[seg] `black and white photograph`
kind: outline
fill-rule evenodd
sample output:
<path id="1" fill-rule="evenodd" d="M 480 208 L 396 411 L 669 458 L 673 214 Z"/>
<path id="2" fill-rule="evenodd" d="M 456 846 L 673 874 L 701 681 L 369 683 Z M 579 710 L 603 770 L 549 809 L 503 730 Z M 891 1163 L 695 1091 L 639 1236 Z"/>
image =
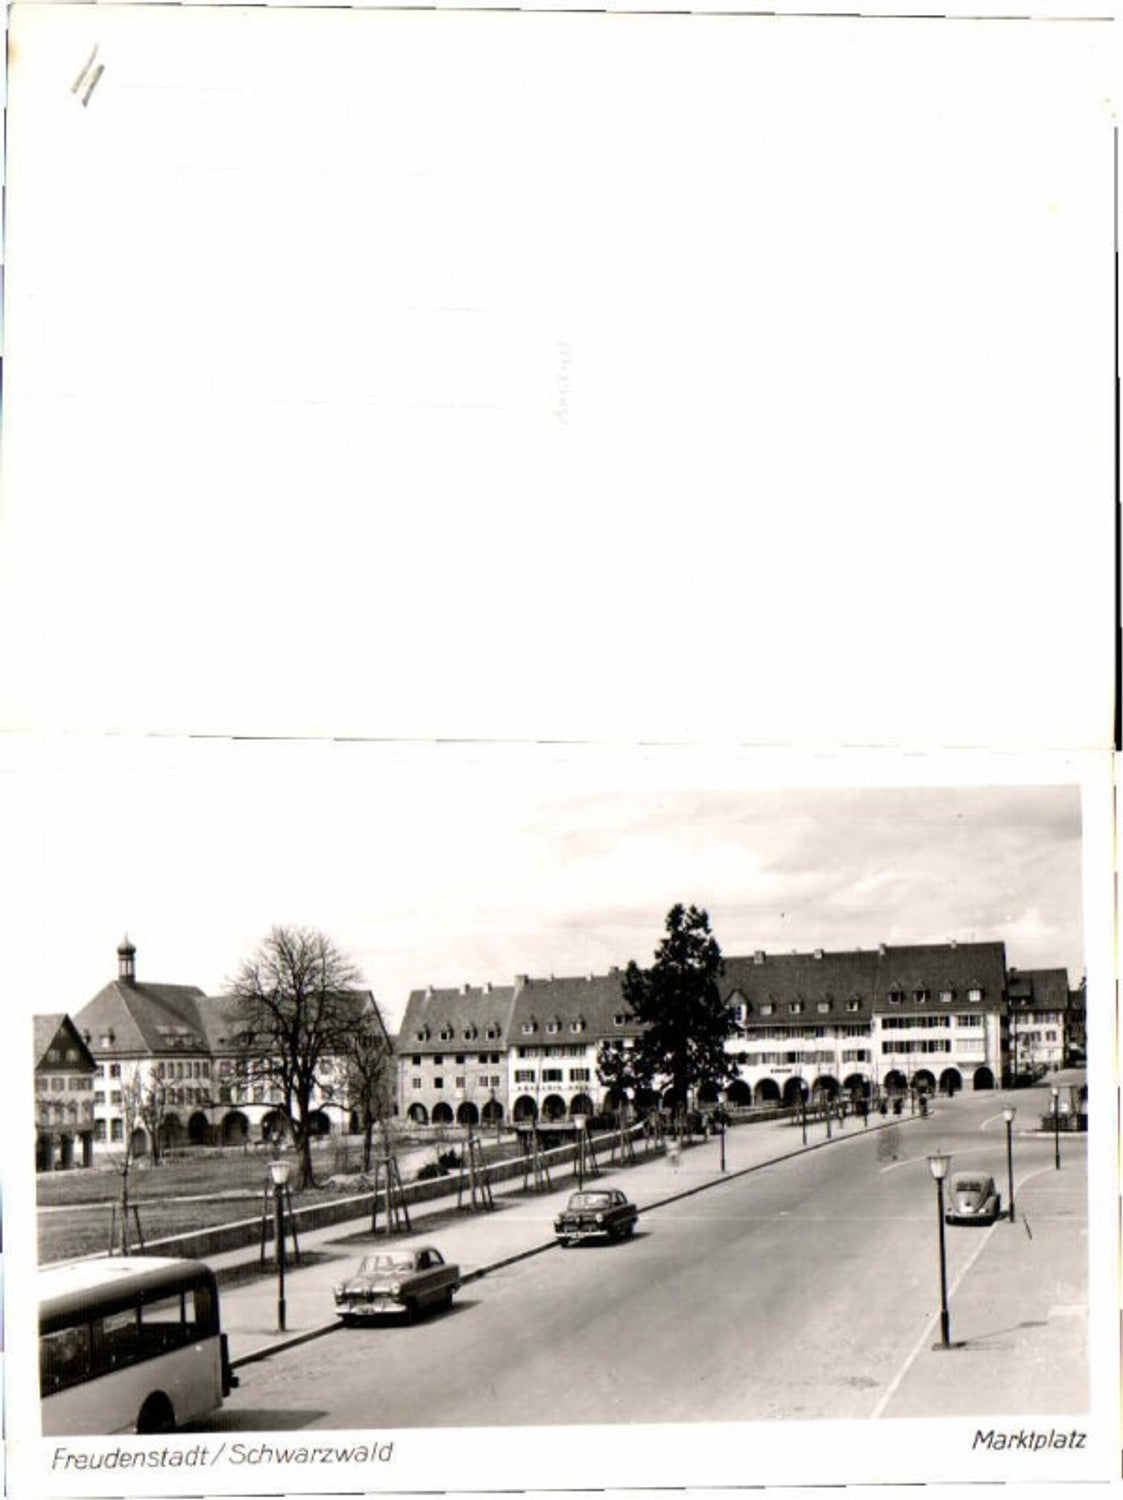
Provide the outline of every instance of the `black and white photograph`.
<path id="1" fill-rule="evenodd" d="M 617 1429 L 626 1443 L 648 1426 L 844 1422 L 888 1433 L 899 1419 L 969 1419 L 989 1453 L 1033 1419 L 1055 1449 L 1086 1444 L 1093 1399 L 1088 1151 L 1102 1103 L 1088 1065 L 1110 1001 L 1087 974 L 1081 784 L 910 784 L 898 763 L 888 784 L 762 784 L 750 765 L 666 750 L 612 754 L 541 747 L 133 746 L 124 741 L 65 754 L 29 780 L 23 817 L 50 807 L 39 868 L 26 873 L 18 929 L 33 961 L 65 910 L 66 942 L 21 977 L 33 1020 L 25 1061 L 33 1085 L 39 1419 L 45 1439 L 156 1433 L 248 1453 L 266 1432 L 270 1456 L 331 1449 L 360 1458 L 419 1429 Z"/>

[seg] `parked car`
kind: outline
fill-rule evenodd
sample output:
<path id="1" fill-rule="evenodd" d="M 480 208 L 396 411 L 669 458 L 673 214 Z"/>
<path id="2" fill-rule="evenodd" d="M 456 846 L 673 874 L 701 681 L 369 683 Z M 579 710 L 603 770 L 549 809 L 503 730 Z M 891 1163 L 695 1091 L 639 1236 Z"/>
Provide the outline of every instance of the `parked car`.
<path id="1" fill-rule="evenodd" d="M 949 1185 L 949 1205 L 945 1213 L 945 1221 L 950 1224 L 963 1223 L 993 1223 L 1001 1214 L 1001 1199 L 992 1176 L 972 1173 L 954 1175 Z"/>
<path id="2" fill-rule="evenodd" d="M 451 1307 L 454 1294 L 460 1287 L 460 1266 L 446 1262 L 434 1246 L 383 1251 L 366 1255 L 351 1278 L 333 1288 L 337 1313 L 346 1326 L 395 1314 L 410 1320 L 425 1310 Z"/>
<path id="3" fill-rule="evenodd" d="M 585 1238 L 600 1237 L 612 1241 L 633 1235 L 638 1218 L 638 1211 L 621 1190 L 615 1189 L 594 1189 L 572 1194 L 565 1209 L 555 1220 L 555 1232 L 560 1243 L 564 1248 Z"/>

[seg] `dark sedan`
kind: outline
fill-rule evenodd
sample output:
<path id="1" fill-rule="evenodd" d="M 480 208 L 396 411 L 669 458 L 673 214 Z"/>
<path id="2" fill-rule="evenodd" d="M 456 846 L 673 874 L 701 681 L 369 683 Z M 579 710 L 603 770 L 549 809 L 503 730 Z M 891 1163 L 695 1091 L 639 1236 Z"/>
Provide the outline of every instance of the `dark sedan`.
<path id="1" fill-rule="evenodd" d="M 638 1219 L 638 1210 L 619 1189 L 599 1189 L 573 1193 L 565 1209 L 555 1220 L 555 1231 L 560 1245 L 567 1246 L 584 1239 L 598 1237 L 611 1241 L 632 1236 Z"/>
<path id="2" fill-rule="evenodd" d="M 435 1308 L 448 1309 L 460 1284 L 460 1271 L 457 1265 L 445 1262 L 436 1247 L 384 1251 L 367 1255 L 351 1278 L 333 1288 L 337 1312 L 345 1326 L 389 1316 L 398 1316 L 411 1320 L 421 1312 Z"/>

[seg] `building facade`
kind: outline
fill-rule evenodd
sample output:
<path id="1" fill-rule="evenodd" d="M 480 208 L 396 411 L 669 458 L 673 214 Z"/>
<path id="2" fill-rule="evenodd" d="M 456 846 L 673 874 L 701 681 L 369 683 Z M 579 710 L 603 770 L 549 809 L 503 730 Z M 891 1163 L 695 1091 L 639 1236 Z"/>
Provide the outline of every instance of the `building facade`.
<path id="1" fill-rule="evenodd" d="M 1067 971 L 1063 969 L 1033 970 L 1010 969 L 1008 978 L 1009 1044 L 1011 1077 L 1018 1078 L 1058 1069 L 1066 1063 L 1071 1045 L 1070 1000 Z"/>
<path id="2" fill-rule="evenodd" d="M 74 1016 L 74 1026 L 94 1062 L 92 1144 L 95 1153 L 123 1150 L 127 1132 L 133 1152 L 144 1155 L 152 1150 L 151 1132 L 156 1118 L 160 1149 L 173 1150 L 188 1145 L 234 1145 L 271 1138 L 286 1126 L 280 1090 L 267 1084 L 246 1081 L 233 1001 L 227 996 L 207 996 L 199 987 L 140 981 L 136 971 L 136 948 L 126 938 L 118 948 L 118 976 Z M 320 1135 L 346 1131 L 355 1124 L 343 1066 L 331 1059 L 324 1068 L 312 1126 Z M 356 1024 L 372 1028 L 391 1046 L 378 1007 L 370 991 L 355 992 Z M 137 1118 L 136 1093 L 155 1095 L 159 1102 L 148 1121 Z"/>
<path id="3" fill-rule="evenodd" d="M 64 1170 L 92 1166 L 95 1128 L 94 1097 L 98 1068 L 75 1023 L 66 1014 L 38 1015 L 33 1020 L 36 1127 L 36 1171 Z"/>

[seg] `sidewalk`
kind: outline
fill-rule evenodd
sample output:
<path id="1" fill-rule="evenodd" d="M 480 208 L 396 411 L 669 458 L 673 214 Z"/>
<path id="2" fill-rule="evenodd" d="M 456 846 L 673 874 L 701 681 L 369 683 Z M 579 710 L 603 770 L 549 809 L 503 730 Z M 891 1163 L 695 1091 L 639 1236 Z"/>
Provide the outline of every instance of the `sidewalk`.
<path id="1" fill-rule="evenodd" d="M 277 1329 L 278 1284 L 271 1243 L 263 1270 L 258 1246 L 206 1257 L 221 1278 L 222 1324 L 228 1335 L 232 1361 L 237 1367 L 336 1328 L 332 1289 L 373 1245 L 369 1215 L 299 1236 L 302 1265 L 293 1265 L 290 1240 L 285 1279 L 286 1333 Z M 720 1139 L 701 1140 L 678 1153 L 645 1154 L 642 1143 L 637 1143 L 635 1166 L 609 1166 L 607 1148 L 598 1154 L 601 1165 L 596 1187 L 620 1187 L 643 1212 L 802 1152 L 820 1149 L 910 1121 L 907 1113 L 899 1117 L 872 1115 L 866 1128 L 858 1117 L 832 1123 L 830 1140 L 822 1120 L 807 1123 L 808 1146 L 804 1147 L 799 1122 L 761 1122 L 730 1129 L 726 1135 L 726 1173 L 720 1171 Z M 495 1211 L 457 1210 L 456 1194 L 411 1208 L 411 1234 L 378 1237 L 380 1243 L 405 1247 L 435 1242 L 446 1260 L 459 1264 L 465 1283 L 511 1262 L 554 1247 L 553 1218 L 576 1185 L 571 1165 L 551 1175 L 551 1191 L 523 1193 L 521 1177 L 494 1192 Z"/>

